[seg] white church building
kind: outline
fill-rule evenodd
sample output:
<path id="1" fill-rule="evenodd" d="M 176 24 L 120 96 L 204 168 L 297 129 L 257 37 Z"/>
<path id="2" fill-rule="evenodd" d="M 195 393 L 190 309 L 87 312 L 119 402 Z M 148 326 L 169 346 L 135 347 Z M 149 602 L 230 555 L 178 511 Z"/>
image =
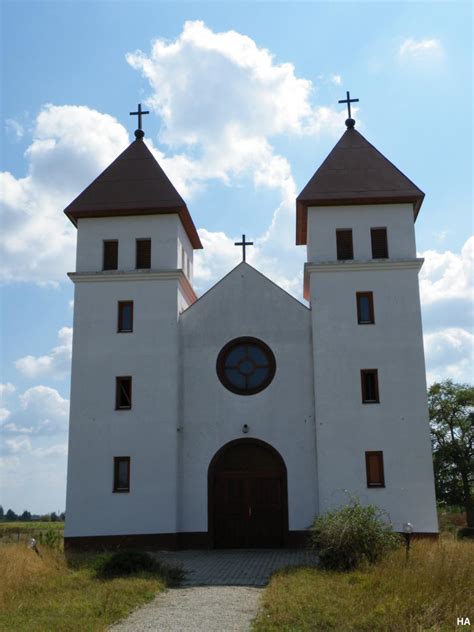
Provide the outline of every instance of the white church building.
<path id="1" fill-rule="evenodd" d="M 438 532 L 428 416 L 418 277 L 423 260 L 416 257 L 414 223 L 425 195 L 359 133 L 350 117 L 345 132 L 296 200 L 296 245 L 305 246 L 304 292 L 306 307 L 244 261 L 199 298 L 193 288 L 193 252 L 203 247 L 188 208 L 145 144 L 140 122 L 132 144 L 64 210 L 77 229 L 76 271 L 69 275 L 75 286 L 70 427 L 65 537 L 66 547 L 137 546 L 168 548 L 218 548 L 303 546 L 313 517 L 348 502 L 349 493 L 386 511 L 396 531 L 409 521 L 417 534 L 434 535 Z"/>

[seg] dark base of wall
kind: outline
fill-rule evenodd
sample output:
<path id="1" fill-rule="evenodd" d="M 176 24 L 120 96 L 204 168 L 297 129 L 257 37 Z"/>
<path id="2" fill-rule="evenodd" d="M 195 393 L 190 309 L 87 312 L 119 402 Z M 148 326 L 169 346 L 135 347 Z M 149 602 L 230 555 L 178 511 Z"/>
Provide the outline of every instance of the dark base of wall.
<path id="1" fill-rule="evenodd" d="M 64 546 L 66 551 L 81 550 L 100 550 L 127 549 L 132 548 L 152 550 L 214 549 L 208 532 L 183 532 L 181 533 L 143 534 L 113 535 L 109 536 L 92 536 L 64 537 Z M 289 531 L 285 540 L 285 548 L 303 548 L 307 547 L 308 531 Z"/>

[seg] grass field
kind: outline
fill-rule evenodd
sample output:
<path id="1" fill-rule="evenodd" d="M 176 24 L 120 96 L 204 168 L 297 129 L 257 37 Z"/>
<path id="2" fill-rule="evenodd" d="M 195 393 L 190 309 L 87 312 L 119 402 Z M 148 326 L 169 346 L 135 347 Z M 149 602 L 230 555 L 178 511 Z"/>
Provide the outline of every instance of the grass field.
<path id="1" fill-rule="evenodd" d="M 398 551 L 380 564 L 368 569 L 346 573 L 325 571 L 308 568 L 283 571 L 275 575 L 263 596 L 261 611 L 254 624 L 254 632 L 312 632 L 336 630 L 340 632 L 415 632 L 455 630 L 457 617 L 470 617 L 471 625 L 474 621 L 474 542 L 458 541 L 453 538 L 442 538 L 439 542 L 419 541 L 414 543 L 408 564 L 403 551 Z"/>
<path id="2" fill-rule="evenodd" d="M 11 543 L 26 543 L 29 538 L 34 537 L 39 540 L 42 535 L 52 531 L 58 534 L 61 540 L 64 528 L 64 522 L 52 522 L 30 521 L 26 522 L 18 521 L 13 522 L 0 522 L 0 544 Z"/>
<path id="3" fill-rule="evenodd" d="M 104 630 L 112 623 L 124 617 L 136 607 L 152 599 L 157 592 L 164 590 L 166 584 L 160 576 L 143 574 L 138 576 L 101 580 L 96 577 L 93 569 L 91 556 L 76 558 L 74 563 L 68 565 L 62 552 L 40 546 L 41 558 L 23 544 L 1 544 L 0 549 L 0 631 L 5 632 L 94 632 Z"/>

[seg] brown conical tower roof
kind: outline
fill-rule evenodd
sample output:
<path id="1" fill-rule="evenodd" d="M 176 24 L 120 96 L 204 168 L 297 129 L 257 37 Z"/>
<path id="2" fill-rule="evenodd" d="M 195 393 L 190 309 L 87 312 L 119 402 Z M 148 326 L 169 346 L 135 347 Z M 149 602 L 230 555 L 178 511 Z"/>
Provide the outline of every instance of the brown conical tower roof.
<path id="1" fill-rule="evenodd" d="M 311 206 L 325 206 L 394 203 L 408 202 L 413 204 L 415 220 L 425 194 L 357 131 L 353 127 L 349 127 L 297 198 L 296 244 L 307 244 L 307 209 Z"/>
<path id="2" fill-rule="evenodd" d="M 63 211 L 76 226 L 78 218 L 175 213 L 179 215 L 191 243 L 195 249 L 203 247 L 186 204 L 148 148 L 142 138 L 137 138 Z"/>

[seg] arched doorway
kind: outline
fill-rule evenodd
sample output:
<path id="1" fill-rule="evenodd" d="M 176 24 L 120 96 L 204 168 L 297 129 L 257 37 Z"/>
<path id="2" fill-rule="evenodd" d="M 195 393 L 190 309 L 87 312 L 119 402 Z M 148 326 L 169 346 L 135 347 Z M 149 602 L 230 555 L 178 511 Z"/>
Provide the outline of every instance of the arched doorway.
<path id="1" fill-rule="evenodd" d="M 287 476 L 285 464 L 281 456 L 273 447 L 262 441 L 254 439 L 240 439 L 228 443 L 215 454 L 209 466 L 208 477 L 208 495 L 209 531 L 212 545 L 216 548 L 277 548 L 285 545 L 288 527 Z"/>

